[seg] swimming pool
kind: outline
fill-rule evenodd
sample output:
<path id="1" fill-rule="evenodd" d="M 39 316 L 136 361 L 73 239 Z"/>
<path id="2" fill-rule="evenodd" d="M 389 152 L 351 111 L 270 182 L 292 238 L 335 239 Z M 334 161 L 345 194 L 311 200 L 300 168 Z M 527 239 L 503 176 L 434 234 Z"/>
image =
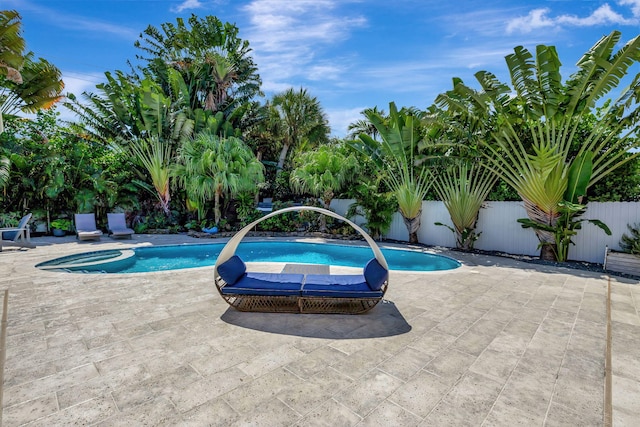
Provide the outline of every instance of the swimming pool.
<path id="1" fill-rule="evenodd" d="M 198 244 L 145 247 L 117 250 L 95 251 L 63 257 L 41 263 L 36 266 L 42 269 L 89 273 L 134 273 L 214 266 L 217 257 L 225 244 L 220 242 L 212 244 Z M 322 243 L 290 242 L 241 242 L 235 253 L 248 262 L 281 262 L 315 264 L 324 264 L 353 267 L 363 267 L 373 256 L 373 252 L 369 247 Z M 391 270 L 426 271 L 436 271 L 454 269 L 461 265 L 458 261 L 445 256 L 415 251 L 381 248 Z"/>

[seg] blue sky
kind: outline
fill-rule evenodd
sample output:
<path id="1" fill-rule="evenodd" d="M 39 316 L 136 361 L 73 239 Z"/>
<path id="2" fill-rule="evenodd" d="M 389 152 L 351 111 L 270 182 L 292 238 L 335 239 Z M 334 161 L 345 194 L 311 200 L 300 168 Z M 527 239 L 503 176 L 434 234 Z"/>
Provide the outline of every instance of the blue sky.
<path id="1" fill-rule="evenodd" d="M 215 15 L 223 21 L 235 23 L 240 30 L 240 37 L 250 42 L 267 97 L 291 87 L 303 87 L 319 99 L 328 117 L 335 136 L 344 137 L 348 124 L 361 118 L 360 111 L 376 105 L 388 112 L 388 102 L 395 101 L 398 106 L 414 106 L 422 109 L 432 104 L 436 95 L 451 88 L 451 78 L 459 77 L 472 86 L 475 81 L 473 74 L 479 70 L 490 70 L 504 81 L 508 79 L 504 57 L 520 44 L 533 51 L 538 44 L 556 45 L 563 65 L 563 78 L 570 76 L 579 57 L 602 36 L 616 29 L 622 31 L 622 41 L 626 42 L 640 33 L 640 0 L 554 0 L 544 1 L 518 0 L 478 1 L 472 0 L 289 0 L 2 0 L 2 9 L 15 9 L 22 15 L 23 33 L 28 48 L 62 69 L 67 91 L 78 95 L 84 91 L 95 91 L 95 84 L 103 80 L 104 71 L 128 70 L 127 60 L 135 61 L 134 42 L 148 25 L 159 26 L 180 17 Z"/>

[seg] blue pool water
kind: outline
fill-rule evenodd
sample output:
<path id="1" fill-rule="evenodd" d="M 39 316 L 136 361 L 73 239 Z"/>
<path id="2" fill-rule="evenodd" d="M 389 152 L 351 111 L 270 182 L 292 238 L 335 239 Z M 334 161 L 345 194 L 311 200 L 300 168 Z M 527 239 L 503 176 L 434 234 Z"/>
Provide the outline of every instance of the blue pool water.
<path id="1" fill-rule="evenodd" d="M 131 273 L 157 271 L 213 266 L 220 251 L 224 248 L 224 243 L 211 244 L 178 245 L 134 248 L 123 250 L 109 250 L 84 253 L 51 260 L 37 265 L 41 268 L 91 273 Z M 283 262 L 313 264 L 325 264 L 341 266 L 362 267 L 373 257 L 373 251 L 367 246 L 352 246 L 322 243 L 286 242 L 241 242 L 235 253 L 248 262 Z M 382 251 L 391 270 L 426 271 L 433 271 L 453 269 L 459 267 L 460 263 L 454 259 L 438 255 L 406 250 L 387 249 L 383 248 Z"/>

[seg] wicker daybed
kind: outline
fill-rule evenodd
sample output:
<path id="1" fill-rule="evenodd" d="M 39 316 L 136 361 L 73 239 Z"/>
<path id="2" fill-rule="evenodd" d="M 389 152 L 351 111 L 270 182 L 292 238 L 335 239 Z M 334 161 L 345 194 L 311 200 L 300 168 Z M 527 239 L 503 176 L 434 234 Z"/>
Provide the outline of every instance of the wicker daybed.
<path id="1" fill-rule="evenodd" d="M 281 209 L 264 216 L 245 227 L 232 237 L 223 248 L 218 257 L 214 269 L 215 284 L 221 296 L 233 307 L 241 311 L 304 313 L 326 313 L 359 314 L 370 310 L 383 299 L 388 285 L 388 268 L 385 258 L 374 240 L 356 224 L 337 214 L 325 209 L 307 206 L 301 206 Z M 338 219 L 347 223 L 362 235 L 373 251 L 374 257 L 364 266 L 362 274 L 341 275 L 323 274 L 273 273 L 247 272 L 243 260 L 235 254 L 237 247 L 246 234 L 260 222 L 268 218 L 287 212 L 305 210 L 318 212 Z"/>

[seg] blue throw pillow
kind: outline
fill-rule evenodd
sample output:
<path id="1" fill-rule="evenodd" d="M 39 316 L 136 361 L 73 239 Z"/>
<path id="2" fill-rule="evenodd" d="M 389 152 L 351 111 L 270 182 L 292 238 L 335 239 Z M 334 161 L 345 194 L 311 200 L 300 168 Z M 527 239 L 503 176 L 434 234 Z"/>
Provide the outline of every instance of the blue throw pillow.
<path id="1" fill-rule="evenodd" d="M 377 291 L 381 289 L 383 285 L 388 279 L 388 270 L 383 267 L 377 260 L 378 259 L 372 258 L 367 264 L 364 269 L 363 274 L 366 281 L 368 285 L 372 290 Z"/>
<path id="2" fill-rule="evenodd" d="M 244 274 L 246 271 L 246 266 L 242 259 L 236 255 L 233 255 L 230 259 L 226 261 L 222 264 L 217 267 L 217 271 L 220 276 L 227 284 L 232 285 L 236 283 Z"/>

